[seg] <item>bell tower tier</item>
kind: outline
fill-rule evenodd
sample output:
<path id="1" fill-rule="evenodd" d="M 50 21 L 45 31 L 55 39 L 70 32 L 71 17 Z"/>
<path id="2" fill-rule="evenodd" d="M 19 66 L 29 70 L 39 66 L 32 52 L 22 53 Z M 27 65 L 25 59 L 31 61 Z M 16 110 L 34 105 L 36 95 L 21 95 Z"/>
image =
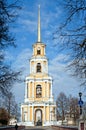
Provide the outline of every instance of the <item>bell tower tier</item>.
<path id="1" fill-rule="evenodd" d="M 45 44 L 41 42 L 41 36 L 40 19 L 40 8 L 39 6 L 38 15 L 38 38 L 36 43 L 34 44 L 33 45 L 33 52 L 32 56 L 30 60 L 30 74 L 26 77 L 25 84 L 25 94 L 24 103 L 21 104 L 21 118 L 22 124 L 26 125 L 27 126 L 33 126 L 38 125 L 47 126 L 55 124 L 56 120 L 56 104 L 53 99 L 52 90 L 52 78 L 53 77 L 49 76 L 48 67 L 48 60 L 46 56 L 45 49 L 46 45 Z"/>
<path id="2" fill-rule="evenodd" d="M 30 60 L 30 74 L 32 75 L 36 75 L 40 74 L 41 75 L 48 74 L 48 61 L 45 55 L 45 45 L 42 43 L 37 43 L 33 45 L 33 54 Z"/>

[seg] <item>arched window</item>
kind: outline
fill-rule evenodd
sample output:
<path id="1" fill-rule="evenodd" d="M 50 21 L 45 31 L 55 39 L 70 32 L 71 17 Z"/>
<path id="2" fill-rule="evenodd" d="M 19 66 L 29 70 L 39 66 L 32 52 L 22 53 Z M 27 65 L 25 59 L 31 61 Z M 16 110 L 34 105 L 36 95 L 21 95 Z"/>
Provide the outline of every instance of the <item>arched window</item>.
<path id="1" fill-rule="evenodd" d="M 37 85 L 36 88 L 36 98 L 41 98 L 42 96 L 42 90 L 41 85 Z"/>
<path id="2" fill-rule="evenodd" d="M 41 53 L 41 51 L 39 47 L 37 50 L 37 55 L 40 55 Z"/>
<path id="3" fill-rule="evenodd" d="M 41 64 L 39 63 L 37 63 L 37 72 L 41 72 Z"/>

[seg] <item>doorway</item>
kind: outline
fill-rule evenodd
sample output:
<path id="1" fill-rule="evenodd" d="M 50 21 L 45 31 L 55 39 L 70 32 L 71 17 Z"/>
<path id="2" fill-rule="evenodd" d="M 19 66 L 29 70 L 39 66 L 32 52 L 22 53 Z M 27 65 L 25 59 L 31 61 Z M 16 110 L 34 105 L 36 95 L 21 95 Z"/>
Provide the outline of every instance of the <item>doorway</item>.
<path id="1" fill-rule="evenodd" d="M 38 126 L 42 126 L 42 110 L 41 109 L 37 109 L 35 112 L 35 125 Z"/>

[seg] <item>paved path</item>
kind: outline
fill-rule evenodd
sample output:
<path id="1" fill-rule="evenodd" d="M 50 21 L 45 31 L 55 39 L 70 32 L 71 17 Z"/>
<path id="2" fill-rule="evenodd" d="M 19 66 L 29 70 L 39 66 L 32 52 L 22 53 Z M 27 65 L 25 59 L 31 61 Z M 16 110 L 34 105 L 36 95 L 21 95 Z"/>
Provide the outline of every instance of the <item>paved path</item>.
<path id="1" fill-rule="evenodd" d="M 56 130 L 54 128 L 50 127 L 29 127 L 24 130 Z"/>

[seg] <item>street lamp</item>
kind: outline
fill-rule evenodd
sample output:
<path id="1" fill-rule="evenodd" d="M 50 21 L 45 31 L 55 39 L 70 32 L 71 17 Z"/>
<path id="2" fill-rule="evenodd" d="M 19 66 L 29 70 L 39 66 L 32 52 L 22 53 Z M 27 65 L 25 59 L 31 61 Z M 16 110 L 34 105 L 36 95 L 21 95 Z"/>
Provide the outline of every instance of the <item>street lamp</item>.
<path id="1" fill-rule="evenodd" d="M 81 99 L 82 93 L 80 91 L 79 93 L 80 101 Z"/>
<path id="2" fill-rule="evenodd" d="M 82 108 L 83 102 L 81 98 L 82 94 L 83 93 L 79 92 L 79 96 L 80 98 L 78 103 L 80 107 L 80 115 L 82 115 Z"/>

